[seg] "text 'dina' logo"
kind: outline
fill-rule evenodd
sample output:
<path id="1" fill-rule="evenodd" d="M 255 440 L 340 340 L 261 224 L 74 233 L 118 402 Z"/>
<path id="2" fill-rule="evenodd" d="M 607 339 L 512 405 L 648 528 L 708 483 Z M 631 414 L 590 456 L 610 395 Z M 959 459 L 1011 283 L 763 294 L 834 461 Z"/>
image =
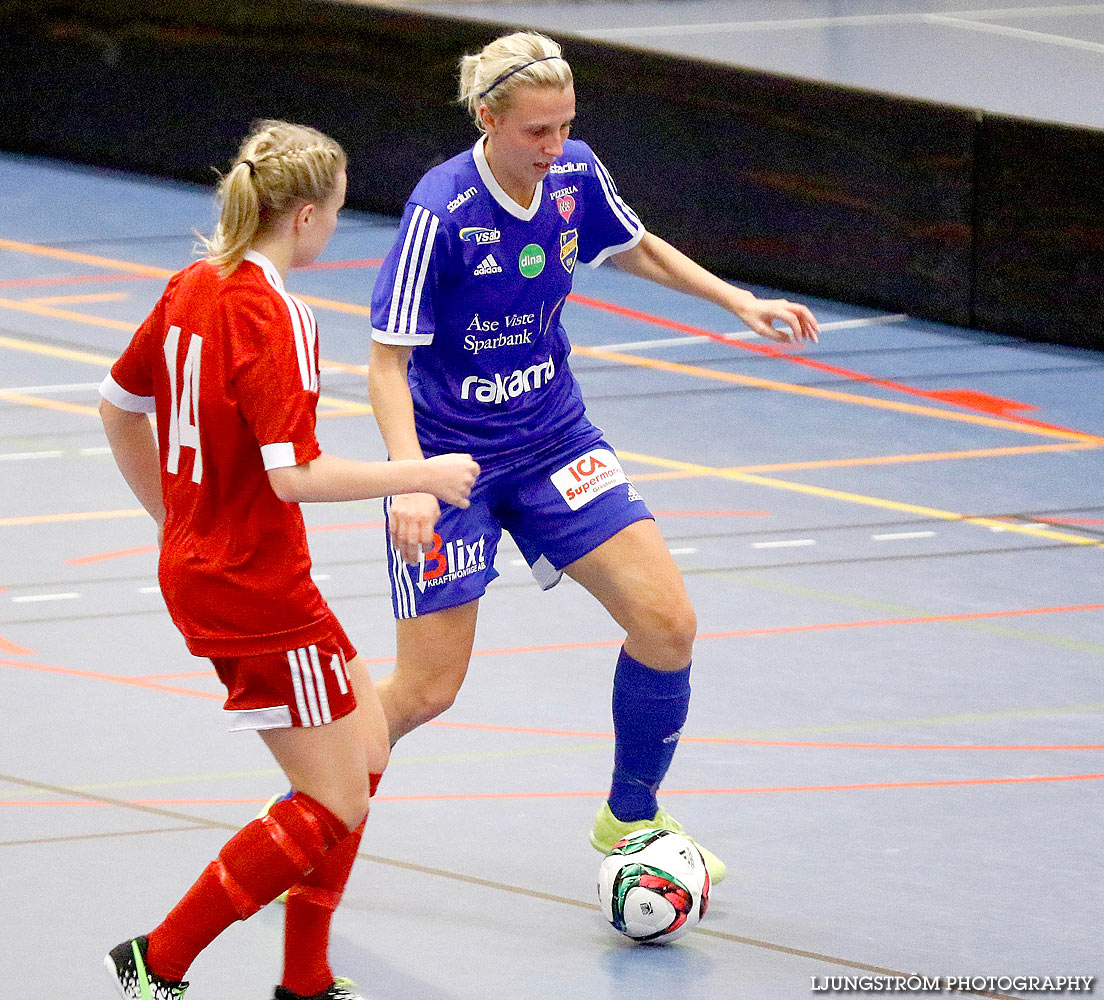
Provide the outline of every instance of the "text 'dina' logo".
<path id="1" fill-rule="evenodd" d="M 594 449 L 551 475 L 550 480 L 572 510 L 577 510 L 606 491 L 628 481 L 615 455 L 607 449 Z"/>

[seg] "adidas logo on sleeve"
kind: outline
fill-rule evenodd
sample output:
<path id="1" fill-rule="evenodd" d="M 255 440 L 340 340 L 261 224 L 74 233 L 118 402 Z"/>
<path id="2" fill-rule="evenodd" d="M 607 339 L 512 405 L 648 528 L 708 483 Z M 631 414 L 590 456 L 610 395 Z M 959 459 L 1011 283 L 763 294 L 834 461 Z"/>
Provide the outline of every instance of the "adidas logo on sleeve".
<path id="1" fill-rule="evenodd" d="M 472 273 L 477 276 L 502 273 L 503 269 L 498 263 L 492 253 L 487 255 L 478 265 Z"/>

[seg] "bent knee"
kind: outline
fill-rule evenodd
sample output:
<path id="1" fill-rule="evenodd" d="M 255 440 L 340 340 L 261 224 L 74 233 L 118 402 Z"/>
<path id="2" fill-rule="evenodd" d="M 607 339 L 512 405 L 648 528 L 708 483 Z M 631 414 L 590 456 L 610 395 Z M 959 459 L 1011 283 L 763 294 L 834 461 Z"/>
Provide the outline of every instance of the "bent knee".
<path id="1" fill-rule="evenodd" d="M 647 665 L 660 669 L 675 670 L 686 666 L 692 658 L 693 645 L 697 630 L 696 615 L 688 600 L 681 600 L 650 608 L 629 631 L 627 646 L 639 650 L 642 655 L 631 654 Z"/>

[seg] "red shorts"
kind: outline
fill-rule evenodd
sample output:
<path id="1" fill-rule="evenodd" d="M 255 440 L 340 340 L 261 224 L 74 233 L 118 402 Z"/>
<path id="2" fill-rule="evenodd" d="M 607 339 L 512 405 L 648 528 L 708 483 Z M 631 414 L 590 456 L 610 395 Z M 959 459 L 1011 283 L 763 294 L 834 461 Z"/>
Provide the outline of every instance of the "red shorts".
<path id="1" fill-rule="evenodd" d="M 346 662 L 356 656 L 356 651 L 337 622 L 333 621 L 333 632 L 326 639 L 304 647 L 282 652 L 239 657 L 211 658 L 220 679 L 229 692 L 223 708 L 230 715 L 230 731 L 319 726 L 341 718 L 355 710 L 356 701 L 346 668 Z"/>

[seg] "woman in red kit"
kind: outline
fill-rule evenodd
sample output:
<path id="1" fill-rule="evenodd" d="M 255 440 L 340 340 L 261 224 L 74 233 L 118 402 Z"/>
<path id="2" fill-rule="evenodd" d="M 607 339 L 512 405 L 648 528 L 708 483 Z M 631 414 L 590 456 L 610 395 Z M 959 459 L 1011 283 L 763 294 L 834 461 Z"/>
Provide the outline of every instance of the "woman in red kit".
<path id="1" fill-rule="evenodd" d="M 317 325 L 309 308 L 283 287 L 289 269 L 311 263 L 327 245 L 346 195 L 345 154 L 336 142 L 311 128 L 270 120 L 256 124 L 220 185 L 221 217 L 206 258 L 177 273 L 101 386 L 103 423 L 116 460 L 131 489 L 157 524 L 161 545 L 159 580 L 170 613 L 193 654 L 210 658 L 229 695 L 224 706 L 233 730 L 257 730 L 289 779 L 295 793 L 235 834 L 159 926 L 112 949 L 104 964 L 126 1000 L 178 1000 L 188 988 L 182 977 L 198 953 L 231 923 L 247 918 L 280 894 L 288 891 L 283 983 L 275 989 L 276 1000 L 359 1000 L 351 982 L 334 978 L 327 957 L 330 921 L 355 859 L 374 787 L 388 760 L 388 729 L 366 667 L 312 582 L 301 502 L 354 500 L 422 490 L 463 507 L 479 470 L 469 456 L 450 454 L 423 461 L 368 463 L 322 455 L 315 434 L 319 381 Z M 156 413 L 156 439 L 146 415 Z"/>

